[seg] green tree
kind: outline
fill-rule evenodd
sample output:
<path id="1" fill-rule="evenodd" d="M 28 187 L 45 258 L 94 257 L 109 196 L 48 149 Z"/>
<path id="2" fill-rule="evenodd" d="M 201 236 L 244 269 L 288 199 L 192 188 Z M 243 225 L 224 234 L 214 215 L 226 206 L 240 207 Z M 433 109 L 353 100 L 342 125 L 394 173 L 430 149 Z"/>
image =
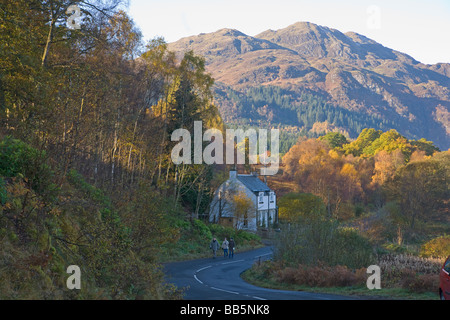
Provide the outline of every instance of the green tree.
<path id="1" fill-rule="evenodd" d="M 372 145 L 372 143 L 382 135 L 382 131 L 377 130 L 373 129 L 364 129 L 360 134 L 356 140 L 348 144 L 343 146 L 343 148 L 346 154 L 351 154 L 354 156 L 361 156 L 363 153 L 364 149 Z"/>
<path id="2" fill-rule="evenodd" d="M 449 183 L 450 173 L 447 165 L 445 164 L 448 160 L 448 153 L 446 158 L 438 159 L 431 159 L 412 162 L 398 170 L 396 175 L 392 181 L 385 186 L 387 191 L 390 195 L 390 198 L 395 199 L 400 205 L 402 214 L 407 218 L 410 228 L 415 229 L 417 220 L 428 220 L 432 219 L 434 214 L 445 208 L 445 204 L 449 197 Z"/>
<path id="3" fill-rule="evenodd" d="M 324 136 L 320 137 L 319 140 L 328 142 L 329 147 L 333 149 L 342 147 L 344 145 L 349 143 L 347 139 L 343 134 L 336 132 L 332 132 L 328 133 Z"/>
<path id="4" fill-rule="evenodd" d="M 279 213 L 280 220 L 286 222 L 297 222 L 304 219 L 309 220 L 323 217 L 326 213 L 326 208 L 324 203 L 321 198 L 316 196 L 312 194 L 300 193 L 290 193 L 278 199 Z"/>

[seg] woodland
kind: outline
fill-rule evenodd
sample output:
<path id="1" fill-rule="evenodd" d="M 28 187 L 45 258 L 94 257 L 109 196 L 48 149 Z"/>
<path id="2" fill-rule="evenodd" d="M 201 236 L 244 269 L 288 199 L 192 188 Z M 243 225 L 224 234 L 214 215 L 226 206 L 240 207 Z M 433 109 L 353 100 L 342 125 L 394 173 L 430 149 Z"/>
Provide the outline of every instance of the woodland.
<path id="1" fill-rule="evenodd" d="M 0 0 L 0 299 L 180 299 L 183 291 L 166 282 L 162 268 L 162 262 L 202 256 L 212 236 L 233 237 L 241 246 L 250 248 L 261 244 L 261 238 L 257 235 L 205 222 L 213 193 L 228 176 L 228 167 L 204 164 L 176 165 L 171 161 L 171 151 L 176 143 L 170 140 L 174 129 L 193 131 L 195 121 L 202 121 L 204 131 L 214 128 L 223 131 L 227 128 L 217 107 L 213 88 L 214 80 L 206 70 L 204 58 L 187 51 L 180 59 L 160 37 L 145 43 L 139 29 L 127 14 L 121 0 L 81 1 L 55 0 Z M 332 266 L 341 262 L 357 269 L 372 258 L 373 250 L 407 251 L 425 247 L 424 255 L 444 255 L 448 247 L 449 151 L 441 151 L 428 140 L 408 140 L 394 130 L 369 129 L 375 118 L 354 120 L 350 130 L 361 134 L 353 142 L 340 132 L 329 133 L 318 138 L 305 137 L 285 143 L 282 173 L 268 182 L 280 195 L 280 221 L 286 225 L 308 220 L 301 232 L 281 234 L 297 239 L 311 231 L 324 230 L 330 234 L 342 227 L 349 228 L 341 243 L 362 248 L 361 260 L 338 261 L 319 248 L 324 255 L 309 258 L 320 259 Z M 306 121 L 330 119 L 344 125 L 346 114 L 344 110 L 335 110 L 318 100 L 306 95 L 301 103 L 312 107 L 296 118 Z M 70 264 L 80 266 L 83 279 L 82 290 L 67 290 L 67 268 Z M 70 15 L 66 10 L 70 4 L 77 4 L 83 16 L 80 29 L 68 28 L 66 22 Z M 286 249 L 292 243 L 280 239 L 277 253 L 280 261 L 290 259 L 290 263 L 308 263 L 299 259 L 303 252 L 288 257 Z M 248 97 L 235 98 L 243 108 L 247 107 L 246 99 L 257 100 L 271 91 L 250 91 Z M 281 98 L 276 104 L 288 113 L 295 109 Z M 258 112 L 250 105 L 246 113 Z"/>

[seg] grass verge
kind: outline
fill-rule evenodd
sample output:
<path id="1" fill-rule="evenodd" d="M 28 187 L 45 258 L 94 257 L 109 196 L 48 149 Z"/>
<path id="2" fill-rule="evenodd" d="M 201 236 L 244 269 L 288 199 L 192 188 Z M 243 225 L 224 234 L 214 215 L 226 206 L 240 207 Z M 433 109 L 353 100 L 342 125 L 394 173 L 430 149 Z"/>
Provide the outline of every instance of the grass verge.
<path id="1" fill-rule="evenodd" d="M 296 291 L 302 291 L 316 293 L 324 293 L 357 297 L 368 300 L 439 300 L 439 297 L 437 293 L 428 292 L 422 293 L 412 292 L 409 290 L 402 288 L 383 288 L 379 290 L 370 290 L 366 287 L 361 285 L 338 287 L 316 287 L 300 285 L 293 283 L 280 282 L 274 275 L 269 272 L 264 264 L 258 265 L 256 264 L 251 268 L 242 273 L 241 276 L 247 282 L 256 286 L 272 289 Z"/>

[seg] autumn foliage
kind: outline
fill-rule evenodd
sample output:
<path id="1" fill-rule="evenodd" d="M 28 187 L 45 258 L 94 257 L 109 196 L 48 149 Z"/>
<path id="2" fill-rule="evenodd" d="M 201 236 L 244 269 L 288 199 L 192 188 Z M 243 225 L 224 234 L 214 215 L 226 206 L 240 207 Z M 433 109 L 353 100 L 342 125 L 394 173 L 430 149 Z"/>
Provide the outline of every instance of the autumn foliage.
<path id="1" fill-rule="evenodd" d="M 396 202 L 404 219 L 408 221 L 409 227 L 414 229 L 417 219 L 431 219 L 442 216 L 446 212 L 445 204 L 448 197 L 449 157 L 448 152 L 441 152 L 430 142 L 424 140 L 410 141 L 403 137 L 393 130 L 384 133 L 371 129 L 365 129 L 355 141 L 345 143 L 345 139 L 334 133 L 319 139 L 300 140 L 283 158 L 285 180 L 295 180 L 302 192 L 311 193 L 321 198 L 325 205 L 329 216 L 342 220 L 347 220 L 361 214 L 358 208 L 363 207 L 379 208 L 390 201 Z"/>
<path id="2" fill-rule="evenodd" d="M 356 140 L 350 141 L 340 133 L 330 133 L 317 139 L 300 139 L 283 158 L 284 181 L 298 185 L 296 192 L 286 194 L 278 200 L 281 227 L 282 231 L 276 241 L 274 255 L 277 264 L 268 267 L 265 274 L 279 282 L 312 287 L 343 286 L 364 286 L 366 277 L 363 272 L 371 263 L 382 267 L 382 283 L 389 288 L 401 288 L 415 293 L 436 292 L 439 270 L 442 259 L 448 256 L 449 213 L 448 208 L 450 172 L 450 151 L 441 152 L 431 142 L 424 140 L 408 140 L 393 130 L 385 132 L 365 128 Z"/>
<path id="3" fill-rule="evenodd" d="M 169 154 L 174 144 L 171 140 L 172 131 L 179 128 L 192 129 L 194 121 L 202 121 L 206 128 L 223 128 L 222 120 L 212 101 L 212 78 L 206 73 L 204 59 L 189 52 L 179 58 L 169 51 L 164 40 L 158 38 L 144 43 L 140 30 L 123 10 L 124 1 L 76 1 L 56 0 L 10 1 L 0 0 L 0 270 L 0 299 L 165 299 L 180 298 L 180 291 L 166 283 L 159 263 L 166 247 L 181 239 L 183 226 L 205 213 L 213 190 L 213 168 L 204 165 L 174 166 Z M 82 272 L 82 291 L 71 291 L 65 287 L 68 265 L 79 265 Z M 84 16 L 79 30 L 66 28 L 68 5 L 79 5 Z"/>

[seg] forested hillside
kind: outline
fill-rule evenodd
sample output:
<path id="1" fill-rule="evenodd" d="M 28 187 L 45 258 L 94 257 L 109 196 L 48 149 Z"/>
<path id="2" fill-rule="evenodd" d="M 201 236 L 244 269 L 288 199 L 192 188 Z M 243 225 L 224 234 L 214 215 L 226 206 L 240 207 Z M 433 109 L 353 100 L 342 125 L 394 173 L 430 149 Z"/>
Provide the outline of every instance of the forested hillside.
<path id="1" fill-rule="evenodd" d="M 161 39 L 143 43 L 141 33 L 124 11 L 121 1 L 74 1 L 0 0 L 0 299 L 134 299 L 138 298 L 161 299 L 180 298 L 179 292 L 165 283 L 159 264 L 161 256 L 176 246 L 180 238 L 189 236 L 191 221 L 205 212 L 214 183 L 212 166 L 174 166 L 169 154 L 175 143 L 170 141 L 172 131 L 179 128 L 192 129 L 194 120 L 202 120 L 205 128 L 223 128 L 217 108 L 212 104 L 212 78 L 205 73 L 204 60 L 188 52 L 179 62 Z M 82 291 L 66 289 L 66 267 L 78 264 L 82 273 Z M 67 28 L 67 7 L 75 2 L 82 9 L 83 17 L 80 30 Z M 209 242 L 211 233 L 196 235 L 199 241 Z"/>
<path id="2" fill-rule="evenodd" d="M 303 134 L 313 137 L 321 133 L 340 131 L 355 140 L 364 127 L 385 131 L 394 129 L 409 139 L 427 138 L 444 150 L 450 148 L 450 91 L 449 64 L 443 63 L 432 65 L 423 64 L 407 54 L 393 50 L 362 35 L 351 32 L 345 32 L 307 22 L 299 22 L 278 30 L 268 30 L 255 36 L 249 36 L 237 30 L 229 29 L 184 38 L 169 44 L 170 49 L 180 53 L 192 50 L 197 54 L 205 57 L 207 70 L 215 79 L 218 104 L 226 124 L 248 123 L 278 126 L 290 136 Z"/>
<path id="3" fill-rule="evenodd" d="M 357 137 L 364 128 L 375 128 L 379 130 L 386 130 L 396 126 L 395 122 L 377 115 L 352 112 L 345 108 L 333 106 L 320 96 L 308 91 L 304 91 L 299 95 L 292 91 L 273 86 L 252 87 L 243 92 L 238 91 L 228 88 L 221 89 L 215 89 L 217 104 L 221 106 L 221 114 L 225 122 L 231 125 L 235 125 L 264 128 L 276 127 L 281 129 L 281 147 L 280 151 L 283 155 L 294 145 L 299 136 L 317 137 L 329 132 L 340 132 L 348 137 Z"/>

